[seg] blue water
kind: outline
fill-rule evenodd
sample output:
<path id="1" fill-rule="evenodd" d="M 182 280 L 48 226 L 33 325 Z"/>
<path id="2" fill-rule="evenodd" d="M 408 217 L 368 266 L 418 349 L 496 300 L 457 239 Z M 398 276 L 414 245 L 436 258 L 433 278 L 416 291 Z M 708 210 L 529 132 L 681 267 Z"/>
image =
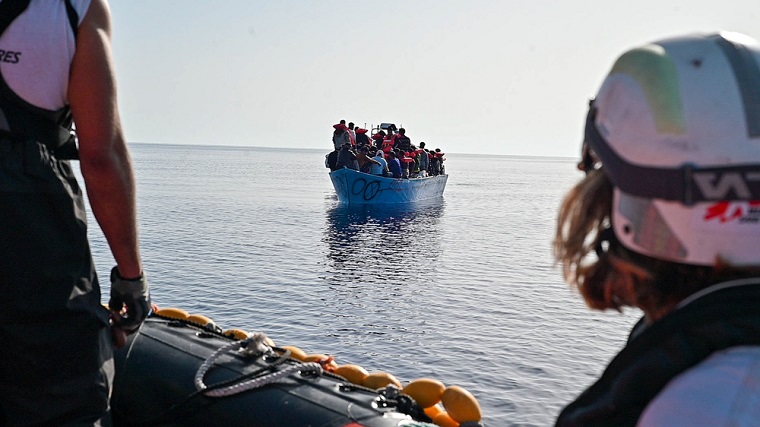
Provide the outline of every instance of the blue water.
<path id="1" fill-rule="evenodd" d="M 138 206 L 144 264 L 151 283 L 154 301 L 163 307 L 178 307 L 213 318 L 222 327 L 266 332 L 278 345 L 296 345 L 309 353 L 334 354 L 339 364 L 356 363 L 371 371 L 388 371 L 404 382 L 426 376 L 466 388 L 479 399 L 487 426 L 542 426 L 551 424 L 559 410 L 597 377 L 621 345 L 639 313 L 601 313 L 589 311 L 575 291 L 565 284 L 551 257 L 551 242 L 561 197 L 579 177 L 572 159 L 536 158 L 447 154 L 446 168 L 450 176 L 443 200 L 403 207 L 348 207 L 338 204 L 324 165 L 324 151 L 133 144 L 131 148 L 138 185 Z M 106 277 L 113 260 L 92 216 L 89 229 L 99 276 Z"/>

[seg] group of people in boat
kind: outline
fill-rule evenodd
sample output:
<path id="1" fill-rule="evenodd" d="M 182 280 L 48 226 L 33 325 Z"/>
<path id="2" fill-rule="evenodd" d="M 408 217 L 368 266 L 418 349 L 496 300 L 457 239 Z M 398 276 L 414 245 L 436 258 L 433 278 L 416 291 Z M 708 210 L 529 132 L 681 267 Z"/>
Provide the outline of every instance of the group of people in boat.
<path id="1" fill-rule="evenodd" d="M 405 179 L 440 175 L 445 173 L 444 163 L 445 159 L 444 154 L 440 148 L 432 149 L 426 149 L 426 142 L 420 142 L 418 147 L 412 143 L 403 127 L 397 128 L 392 124 L 387 127 L 387 132 L 380 128 L 371 137 L 367 135 L 369 131 L 356 126 L 350 121 L 347 125 L 344 119 L 337 124 L 333 125 L 334 130 L 332 138 L 334 150 L 326 156 L 325 166 L 334 171 L 344 167 L 373 175 Z"/>

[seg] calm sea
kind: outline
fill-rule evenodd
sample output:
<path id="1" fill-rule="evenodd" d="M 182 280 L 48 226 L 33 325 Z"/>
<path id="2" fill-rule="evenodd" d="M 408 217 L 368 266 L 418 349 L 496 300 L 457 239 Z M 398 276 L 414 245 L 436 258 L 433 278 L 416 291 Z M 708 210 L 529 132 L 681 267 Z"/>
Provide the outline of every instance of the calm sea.
<path id="1" fill-rule="evenodd" d="M 426 376 L 466 388 L 479 399 L 487 426 L 550 426 L 559 410 L 599 375 L 609 359 L 620 348 L 639 313 L 601 313 L 589 311 L 575 291 L 565 284 L 551 257 L 551 245 L 560 198 L 580 176 L 570 159 L 447 154 L 446 168 L 450 176 L 443 200 L 411 206 L 393 207 L 348 207 L 338 204 L 323 161 L 326 151 L 132 144 L 138 187 L 138 204 L 144 262 L 151 283 L 154 301 L 163 307 L 177 307 L 213 318 L 220 326 L 266 332 L 278 345 L 296 345 L 309 353 L 334 354 L 339 363 L 356 363 L 371 371 L 388 371 L 404 382 Z M 90 232 L 97 269 L 104 279 L 114 262 L 91 216 Z"/>

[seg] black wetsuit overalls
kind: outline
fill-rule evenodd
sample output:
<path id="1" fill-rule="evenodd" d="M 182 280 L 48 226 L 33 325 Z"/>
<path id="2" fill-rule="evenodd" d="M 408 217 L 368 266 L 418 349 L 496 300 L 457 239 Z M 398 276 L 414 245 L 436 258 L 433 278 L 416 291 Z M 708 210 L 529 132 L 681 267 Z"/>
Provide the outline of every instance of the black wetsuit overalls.
<path id="1" fill-rule="evenodd" d="M 108 327 L 108 313 L 101 305 L 101 297 L 87 238 L 85 203 L 69 161 L 75 151 L 69 108 L 51 111 L 35 107 L 24 101 L 11 90 L 0 72 L 0 425 L 18 425 L 35 424 L 45 421 L 59 425 L 76 420 L 91 423 L 106 411 L 112 364 L 113 347 Z M 30 0 L 3 0 L 0 4 L 0 36 L 28 5 Z M 75 32 L 78 19 L 71 4 L 65 1 Z"/>

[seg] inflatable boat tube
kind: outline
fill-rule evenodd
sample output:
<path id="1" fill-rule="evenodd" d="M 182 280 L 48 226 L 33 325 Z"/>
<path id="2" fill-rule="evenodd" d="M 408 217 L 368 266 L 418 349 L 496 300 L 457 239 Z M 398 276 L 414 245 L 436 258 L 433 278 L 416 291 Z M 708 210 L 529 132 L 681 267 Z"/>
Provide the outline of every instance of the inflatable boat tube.
<path id="1" fill-rule="evenodd" d="M 244 348 L 233 348 L 243 341 L 227 337 L 217 331 L 191 324 L 185 321 L 153 317 L 146 320 L 137 333 L 130 336 L 125 346 L 117 351 L 115 358 L 116 372 L 112 401 L 112 413 L 115 426 L 171 426 L 324 427 L 393 427 L 434 426 L 412 399 L 404 399 L 405 395 L 373 390 L 351 384 L 342 377 L 321 370 L 318 364 L 306 363 L 276 352 L 260 353 Z"/>

